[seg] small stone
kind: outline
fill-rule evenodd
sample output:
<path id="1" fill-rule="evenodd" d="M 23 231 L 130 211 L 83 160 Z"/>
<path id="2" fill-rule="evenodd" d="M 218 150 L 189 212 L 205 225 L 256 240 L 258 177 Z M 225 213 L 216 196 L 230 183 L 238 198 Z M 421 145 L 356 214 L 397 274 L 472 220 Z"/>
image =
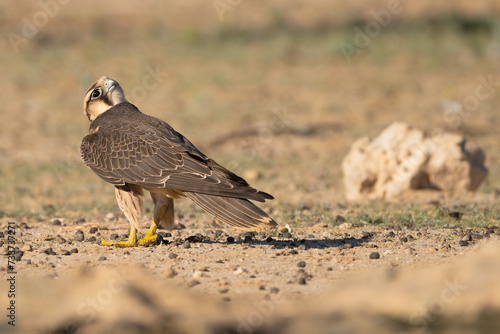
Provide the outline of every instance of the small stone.
<path id="1" fill-rule="evenodd" d="M 175 225 L 174 229 L 179 230 L 186 229 L 186 226 L 181 223 L 179 223 Z"/>
<path id="2" fill-rule="evenodd" d="M 299 248 L 296 249 L 301 250 L 306 250 L 307 248 L 307 246 L 303 244 L 297 247 Z"/>
<path id="3" fill-rule="evenodd" d="M 302 276 L 298 278 L 298 284 L 304 285 L 308 282 L 306 282 L 306 277 Z"/>
<path id="4" fill-rule="evenodd" d="M 93 234 L 97 232 L 98 230 L 98 228 L 96 227 L 91 227 L 89 231 L 90 234 Z"/>
<path id="5" fill-rule="evenodd" d="M 467 241 L 468 242 L 473 240 L 472 237 L 471 233 L 467 233 L 461 240 L 463 241 Z"/>
<path id="6" fill-rule="evenodd" d="M 391 231 L 387 233 L 386 236 L 386 237 L 391 238 L 395 236 L 395 233 L 392 231 Z"/>
<path id="7" fill-rule="evenodd" d="M 252 241 L 252 236 L 247 235 L 247 236 L 244 237 L 244 243 L 248 243 Z"/>
<path id="8" fill-rule="evenodd" d="M 266 290 L 266 287 L 264 285 L 260 285 L 262 286 L 259 286 L 259 290 Z"/>
<path id="9" fill-rule="evenodd" d="M 240 275 L 248 273 L 248 270 L 242 267 L 237 267 L 239 268 L 235 270 L 234 273 L 236 275 Z"/>
<path id="10" fill-rule="evenodd" d="M 74 248 L 70 250 L 70 254 L 74 254 L 78 253 L 78 249 L 76 248 Z"/>
<path id="11" fill-rule="evenodd" d="M 69 251 L 65 250 L 64 250 L 60 253 L 63 255 L 71 255 L 71 253 Z"/>
<path id="12" fill-rule="evenodd" d="M 280 233 L 285 233 L 289 232 L 288 228 L 284 227 L 285 228 L 280 229 Z"/>
<path id="13" fill-rule="evenodd" d="M 27 223 L 23 222 L 19 224 L 19 228 L 22 229 L 29 229 L 29 225 L 28 227 Z"/>
<path id="14" fill-rule="evenodd" d="M 83 235 L 84 234 L 82 230 L 77 230 L 75 233 L 75 235 Z"/>
<path id="15" fill-rule="evenodd" d="M 280 292 L 280 289 L 276 287 L 272 287 L 270 290 L 270 293 L 276 294 Z"/>
<path id="16" fill-rule="evenodd" d="M 361 233 L 361 237 L 362 239 L 366 239 L 372 237 L 372 233 L 368 232 L 364 231 L 366 232 L 363 232 Z"/>
<path id="17" fill-rule="evenodd" d="M 31 259 L 27 259 L 26 262 L 26 264 L 31 265 L 29 264 L 33 264 L 32 263 Z"/>
<path id="18" fill-rule="evenodd" d="M 28 251 L 33 251 L 33 249 L 32 245 L 28 244 L 25 245 L 20 249 L 25 252 Z"/>
<path id="19" fill-rule="evenodd" d="M 67 242 L 67 240 L 60 235 L 57 235 L 55 239 L 58 243 L 63 244 Z"/>
<path id="20" fill-rule="evenodd" d="M 380 258 L 380 254 L 377 252 L 372 252 L 371 254 L 370 252 L 369 258 L 372 259 L 378 259 Z"/>
<path id="21" fill-rule="evenodd" d="M 218 292 L 222 294 L 224 294 L 228 292 L 229 290 L 229 288 L 221 288 L 223 289 L 219 289 Z"/>
<path id="22" fill-rule="evenodd" d="M 161 275 L 162 278 L 172 278 L 176 276 L 177 274 L 177 272 L 171 267 L 164 270 Z"/>
<path id="23" fill-rule="evenodd" d="M 45 265 L 48 267 L 53 268 L 57 267 L 52 263 L 50 262 Z"/>
<path id="24" fill-rule="evenodd" d="M 349 229 L 350 229 L 354 226 L 350 223 L 345 222 L 341 224 L 337 227 L 342 230 Z"/>
<path id="25" fill-rule="evenodd" d="M 168 259 L 174 259 L 178 257 L 179 256 L 175 253 L 169 253 L 168 257 L 170 258 Z"/>
<path id="26" fill-rule="evenodd" d="M 78 225 L 84 223 L 86 220 L 84 218 L 80 218 L 76 220 L 76 222 L 75 220 L 73 224 L 76 225 Z"/>
<path id="27" fill-rule="evenodd" d="M 78 234 L 72 239 L 75 241 L 80 242 L 84 241 L 84 235 L 82 234 Z"/>
<path id="28" fill-rule="evenodd" d="M 56 254 L 53 250 L 52 248 L 48 248 L 46 249 L 42 252 L 48 255 L 56 255 Z"/>
<path id="29" fill-rule="evenodd" d="M 303 268 L 306 267 L 306 263 L 305 261 L 301 261 L 297 263 L 297 265 L 299 268 Z"/>
<path id="30" fill-rule="evenodd" d="M 344 217 L 340 215 L 336 215 L 335 220 L 336 223 L 341 223 L 345 222 L 345 218 Z"/>
<path id="31" fill-rule="evenodd" d="M 99 261 L 104 261 L 108 259 L 104 256 L 99 256 L 97 260 L 97 261 L 101 262 Z"/>
<path id="32" fill-rule="evenodd" d="M 469 245 L 468 241 L 462 240 L 460 242 L 459 240 L 459 244 L 461 247 L 465 247 Z"/>
<path id="33" fill-rule="evenodd" d="M 268 242 L 272 242 L 275 240 L 271 237 L 267 237 L 265 241 Z"/>
<path id="34" fill-rule="evenodd" d="M 340 246 L 339 249 L 341 250 L 353 248 L 353 245 L 351 243 L 347 243 L 345 244 Z"/>
<path id="35" fill-rule="evenodd" d="M 191 281 L 187 283 L 187 287 L 189 287 L 190 288 L 200 284 L 202 284 L 197 280 L 194 279 L 192 280 Z"/>
<path id="36" fill-rule="evenodd" d="M 61 226 L 62 224 L 61 220 L 56 218 L 55 218 L 51 220 L 51 225 L 56 226 Z"/>
<path id="37" fill-rule="evenodd" d="M 231 237 L 227 237 L 227 242 L 230 243 L 234 243 L 234 241 L 235 241 L 233 237 L 229 236 Z"/>
<path id="38" fill-rule="evenodd" d="M 187 241 L 185 241 L 183 245 L 184 250 L 185 249 L 187 249 L 191 248 L 191 244 Z"/>
<path id="39" fill-rule="evenodd" d="M 294 255 L 298 254 L 298 251 L 296 250 L 290 250 L 289 254 Z"/>
<path id="40" fill-rule="evenodd" d="M 90 242 L 95 242 L 96 241 L 96 237 L 92 236 L 90 237 L 85 241 Z"/>
<path id="41" fill-rule="evenodd" d="M 292 236 L 289 232 L 285 232 L 281 234 L 283 238 L 292 238 Z"/>
<path id="42" fill-rule="evenodd" d="M 119 239 L 119 235 L 117 234 L 111 234 L 110 236 L 110 240 L 117 240 Z"/>
<path id="43" fill-rule="evenodd" d="M 14 253 L 14 257 L 15 261 L 20 261 L 22 257 L 24 254 L 24 252 L 19 250 Z"/>
<path id="44" fill-rule="evenodd" d="M 400 240 L 402 242 L 408 242 L 408 238 L 406 237 L 401 237 Z"/>

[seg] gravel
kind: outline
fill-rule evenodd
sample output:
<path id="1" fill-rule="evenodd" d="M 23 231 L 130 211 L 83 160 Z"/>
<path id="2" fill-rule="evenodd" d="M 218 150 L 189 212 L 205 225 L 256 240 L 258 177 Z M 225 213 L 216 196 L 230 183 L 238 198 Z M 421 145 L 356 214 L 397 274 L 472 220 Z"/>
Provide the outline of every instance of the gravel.
<path id="1" fill-rule="evenodd" d="M 297 265 L 299 268 L 303 268 L 306 267 L 306 262 L 304 261 L 299 261 L 297 264 Z"/>
<path id="2" fill-rule="evenodd" d="M 90 234 L 93 234 L 97 232 L 98 230 L 98 228 L 96 227 L 91 227 L 89 231 Z"/>
<path id="3" fill-rule="evenodd" d="M 380 258 L 380 254 L 377 252 L 372 252 L 371 254 L 370 252 L 369 258 L 372 259 L 378 259 Z"/>
<path id="4" fill-rule="evenodd" d="M 97 260 L 98 261 L 104 261 L 108 259 L 104 256 L 99 256 Z"/>

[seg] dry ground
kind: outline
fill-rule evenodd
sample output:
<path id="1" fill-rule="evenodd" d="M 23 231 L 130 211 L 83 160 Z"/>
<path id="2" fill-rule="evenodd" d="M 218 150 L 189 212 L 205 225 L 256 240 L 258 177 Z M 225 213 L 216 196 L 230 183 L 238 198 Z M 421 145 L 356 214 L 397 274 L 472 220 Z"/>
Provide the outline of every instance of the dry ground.
<path id="1" fill-rule="evenodd" d="M 401 1 L 402 9 L 356 53 L 347 58 L 340 45 L 356 45 L 358 30 L 374 22 L 373 12 L 388 10 L 387 1 L 360 2 L 314 1 L 236 2 L 220 17 L 211 1 L 192 1 L 184 3 L 89 1 L 57 5 L 33 34 L 22 35 L 25 24 L 45 10 L 42 2 L 0 4 L 0 24 L 4 37 L 0 59 L 2 110 L 0 129 L 0 231 L 7 231 L 8 222 L 15 222 L 17 247 L 24 252 L 17 264 L 17 328 L 0 322 L 3 331 L 107 333 L 116 332 L 286 333 L 439 332 L 454 333 L 495 332 L 500 317 L 498 193 L 500 189 L 498 135 L 500 32 L 498 1 Z M 81 164 L 77 148 L 89 125 L 82 111 L 83 96 L 90 83 L 103 74 L 120 82 L 130 100 L 145 112 L 164 119 L 214 159 L 247 178 L 256 187 L 274 195 L 276 200 L 262 206 L 281 224 L 279 229 L 250 236 L 219 225 L 185 199 L 177 204 L 177 221 L 185 227 L 174 231 L 159 246 L 125 250 L 98 246 L 100 239 L 127 233 L 127 223 L 116 206 L 112 187 L 101 181 Z M 478 143 L 485 151 L 490 174 L 477 194 L 446 194 L 423 192 L 402 199 L 401 203 L 345 203 L 340 165 L 352 142 L 360 136 L 375 136 L 392 121 L 404 121 L 431 132 L 440 129 L 461 133 Z M 1 305 L 9 304 L 6 257 L 2 268 Z M 26 39 L 16 49 L 8 38 L 10 32 Z M 487 96 L 478 98 L 477 90 L 490 79 Z M 152 214 L 148 205 L 143 224 L 147 226 Z M 77 230 L 84 232 L 84 242 L 75 240 Z M 6 234 L 2 246 L 7 252 Z M 149 76 L 157 71 L 156 82 Z M 76 248 L 78 253 L 64 254 Z"/>

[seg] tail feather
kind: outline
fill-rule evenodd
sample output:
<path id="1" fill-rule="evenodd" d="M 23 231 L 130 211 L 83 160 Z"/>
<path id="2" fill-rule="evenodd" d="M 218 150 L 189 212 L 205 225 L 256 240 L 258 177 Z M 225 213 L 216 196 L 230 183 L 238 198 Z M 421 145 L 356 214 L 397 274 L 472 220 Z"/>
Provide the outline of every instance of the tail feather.
<path id="1" fill-rule="evenodd" d="M 247 199 L 215 196 L 211 195 L 196 193 L 185 192 L 185 195 L 195 202 L 199 206 L 206 211 L 222 221 L 232 226 L 247 230 L 251 230 L 267 228 L 277 226 L 276 222 L 263 211 Z"/>

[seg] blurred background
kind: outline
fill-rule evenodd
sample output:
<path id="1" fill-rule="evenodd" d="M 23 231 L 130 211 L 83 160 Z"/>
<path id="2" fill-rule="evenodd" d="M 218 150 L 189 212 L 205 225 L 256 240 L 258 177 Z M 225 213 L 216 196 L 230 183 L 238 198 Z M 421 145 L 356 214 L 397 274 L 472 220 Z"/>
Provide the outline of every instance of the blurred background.
<path id="1" fill-rule="evenodd" d="M 500 100 L 500 2 L 494 0 L 390 1 L 231 1 L 227 0 L 201 1 L 75 1 L 39 0 L 0 3 L 0 25 L 3 36 L 0 57 L 1 88 L 0 159 L 0 213 L 3 217 L 97 216 L 118 211 L 111 187 L 100 180 L 80 162 L 79 143 L 88 132 L 88 120 L 83 114 L 83 98 L 91 82 L 105 74 L 121 83 L 128 99 L 144 112 L 165 120 L 215 160 L 245 177 L 255 186 L 276 196 L 271 213 L 279 216 L 281 208 L 288 206 L 325 206 L 344 201 L 340 163 L 354 140 L 362 136 L 375 136 L 392 121 L 402 121 L 431 132 L 438 129 L 460 133 L 477 142 L 485 150 L 490 174 L 480 192 L 494 195 L 499 187 L 498 107 Z M 469 96 L 475 97 L 478 85 L 486 86 L 489 94 L 474 105 L 466 105 Z"/>

